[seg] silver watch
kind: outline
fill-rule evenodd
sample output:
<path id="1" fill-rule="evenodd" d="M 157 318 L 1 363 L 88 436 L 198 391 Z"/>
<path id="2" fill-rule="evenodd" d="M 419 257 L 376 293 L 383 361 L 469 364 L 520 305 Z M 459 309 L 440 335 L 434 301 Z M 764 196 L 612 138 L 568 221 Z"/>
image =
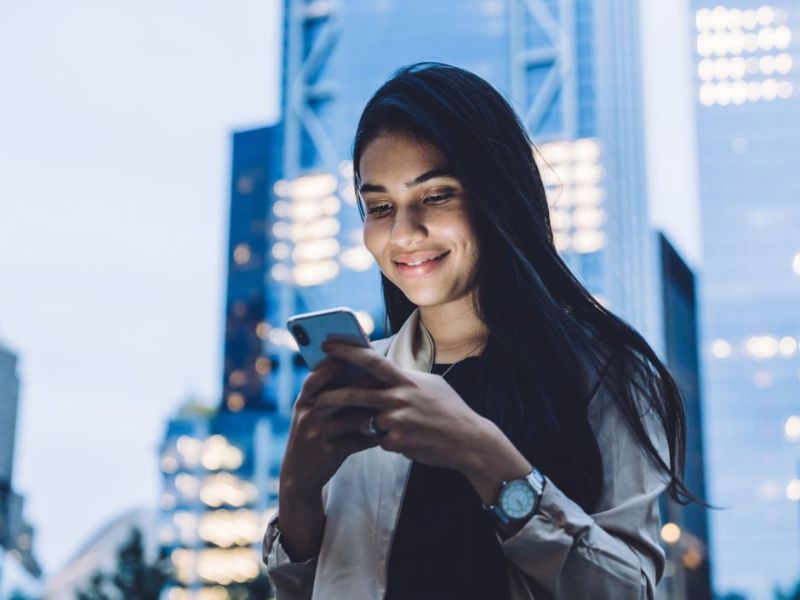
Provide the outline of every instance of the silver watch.
<path id="1" fill-rule="evenodd" d="M 482 504 L 483 508 L 493 515 L 499 523 L 504 524 L 529 518 L 537 510 L 545 485 L 545 478 L 535 466 L 525 477 L 502 482 L 496 503 L 489 506 Z"/>

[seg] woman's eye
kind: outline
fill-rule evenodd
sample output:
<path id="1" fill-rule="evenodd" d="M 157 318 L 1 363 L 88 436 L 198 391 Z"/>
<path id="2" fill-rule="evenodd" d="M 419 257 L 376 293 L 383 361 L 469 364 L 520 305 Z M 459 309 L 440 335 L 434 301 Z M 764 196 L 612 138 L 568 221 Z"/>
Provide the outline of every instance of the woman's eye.
<path id="1" fill-rule="evenodd" d="M 440 194 L 429 196 L 423 201 L 436 204 L 442 203 L 454 195 L 453 192 L 449 192 Z"/>
<path id="2" fill-rule="evenodd" d="M 379 215 L 383 214 L 389 210 L 390 206 L 387 204 L 381 204 L 379 205 L 367 206 L 367 214 L 374 214 Z"/>

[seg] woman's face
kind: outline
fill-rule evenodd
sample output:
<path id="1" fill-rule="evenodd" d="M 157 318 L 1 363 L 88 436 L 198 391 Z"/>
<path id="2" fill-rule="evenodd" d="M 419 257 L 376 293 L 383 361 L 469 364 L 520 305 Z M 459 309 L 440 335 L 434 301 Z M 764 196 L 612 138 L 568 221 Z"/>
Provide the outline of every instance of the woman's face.
<path id="1" fill-rule="evenodd" d="M 468 214 L 466 197 L 459 180 L 453 175 L 445 158 L 437 148 L 404 133 L 386 133 L 380 135 L 367 145 L 360 159 L 361 195 L 365 206 L 364 242 L 385 276 L 403 291 L 410 301 L 420 307 L 439 306 L 467 297 L 471 291 L 470 281 L 478 256 L 477 238 Z"/>

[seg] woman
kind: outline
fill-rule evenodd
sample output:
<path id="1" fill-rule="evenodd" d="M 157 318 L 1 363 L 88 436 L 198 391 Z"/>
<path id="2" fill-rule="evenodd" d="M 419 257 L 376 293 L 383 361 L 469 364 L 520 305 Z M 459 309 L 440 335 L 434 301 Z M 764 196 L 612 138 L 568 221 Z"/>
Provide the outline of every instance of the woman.
<path id="1" fill-rule="evenodd" d="M 664 555 L 658 544 L 658 496 L 665 490 L 681 502 L 691 497 L 681 481 L 684 446 L 684 418 L 680 395 L 670 374 L 638 332 L 598 304 L 569 271 L 554 249 L 545 193 L 527 135 L 510 106 L 488 83 L 467 71 L 437 63 L 421 63 L 400 69 L 367 103 L 358 125 L 353 152 L 356 191 L 364 224 L 364 241 L 380 268 L 386 312 L 393 335 L 365 349 L 334 343 L 326 348 L 331 358 L 308 377 L 297 400 L 281 473 L 279 511 L 268 526 L 263 553 L 278 599 L 437 598 L 651 598 L 664 569 Z M 346 388 L 325 391 L 325 385 L 345 362 L 360 364 L 372 378 Z M 338 407 L 362 407 L 362 411 L 337 412 Z"/>

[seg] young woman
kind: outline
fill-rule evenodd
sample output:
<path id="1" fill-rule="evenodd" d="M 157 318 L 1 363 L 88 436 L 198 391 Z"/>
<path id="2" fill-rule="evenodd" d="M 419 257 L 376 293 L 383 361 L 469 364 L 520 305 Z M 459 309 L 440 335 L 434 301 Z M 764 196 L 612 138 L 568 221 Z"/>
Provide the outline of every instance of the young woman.
<path id="1" fill-rule="evenodd" d="M 665 489 L 681 502 L 690 497 L 681 480 L 684 446 L 684 418 L 680 394 L 670 374 L 641 335 L 598 303 L 574 277 L 554 249 L 546 197 L 528 136 L 509 104 L 484 80 L 466 71 L 439 63 L 421 63 L 400 69 L 367 103 L 358 125 L 353 154 L 356 190 L 364 223 L 364 242 L 380 267 L 386 313 L 393 335 L 365 349 L 335 343 L 326 348 L 332 358 L 308 376 L 296 404 L 281 473 L 279 511 L 267 527 L 264 556 L 278 599 L 579 598 L 606 599 L 652 598 L 665 563 L 658 541 L 658 497 Z M 357 385 L 326 391 L 324 386 L 346 361 L 364 366 L 373 376 Z M 339 407 L 362 407 L 362 412 L 338 412 Z"/>

